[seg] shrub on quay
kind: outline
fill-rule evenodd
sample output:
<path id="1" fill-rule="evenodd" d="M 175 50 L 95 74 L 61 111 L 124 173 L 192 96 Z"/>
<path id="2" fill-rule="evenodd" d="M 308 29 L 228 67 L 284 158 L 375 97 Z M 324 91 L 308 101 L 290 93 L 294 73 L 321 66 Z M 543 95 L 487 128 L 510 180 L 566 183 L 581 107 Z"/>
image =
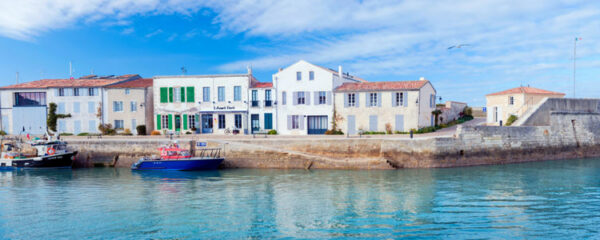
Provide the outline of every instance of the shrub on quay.
<path id="1" fill-rule="evenodd" d="M 153 130 L 150 135 L 154 136 L 159 135 L 161 135 L 161 132 L 156 130 Z"/>
<path id="2" fill-rule="evenodd" d="M 277 135 L 278 134 L 277 130 L 273 129 L 267 132 L 269 133 L 266 134 L 271 135 Z"/>
<path id="3" fill-rule="evenodd" d="M 146 126 L 144 125 L 139 125 L 136 127 L 137 135 L 146 135 Z"/>
<path id="4" fill-rule="evenodd" d="M 518 117 L 514 115 L 512 115 L 507 119 L 506 126 L 511 126 L 514 122 L 518 120 Z"/>

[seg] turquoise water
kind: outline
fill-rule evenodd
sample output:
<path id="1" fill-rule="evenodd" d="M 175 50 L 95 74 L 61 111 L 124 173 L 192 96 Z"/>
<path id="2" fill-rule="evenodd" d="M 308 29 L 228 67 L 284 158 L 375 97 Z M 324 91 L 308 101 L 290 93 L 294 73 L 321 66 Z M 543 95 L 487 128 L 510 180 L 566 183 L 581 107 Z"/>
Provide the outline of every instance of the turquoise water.
<path id="1" fill-rule="evenodd" d="M 0 172 L 0 239 L 105 239 L 290 238 L 390 238 L 407 237 L 429 239 L 496 238 L 556 238 L 600 238 L 600 159 L 589 159 L 447 169 L 414 169 L 394 171 L 265 170 L 229 170 L 189 173 L 182 172 L 162 173 L 132 172 L 127 169 L 110 169 L 42 170 L 10 172 Z"/>

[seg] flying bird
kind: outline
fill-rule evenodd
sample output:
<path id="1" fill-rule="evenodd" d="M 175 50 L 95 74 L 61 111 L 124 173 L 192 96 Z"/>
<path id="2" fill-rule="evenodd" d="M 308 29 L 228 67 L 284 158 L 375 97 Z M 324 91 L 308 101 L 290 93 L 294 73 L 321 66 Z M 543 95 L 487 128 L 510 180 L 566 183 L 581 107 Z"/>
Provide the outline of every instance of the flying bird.
<path id="1" fill-rule="evenodd" d="M 461 48 L 467 46 L 472 46 L 469 44 L 461 44 L 457 45 L 454 45 L 447 48 L 447 50 L 450 50 L 454 48 Z"/>

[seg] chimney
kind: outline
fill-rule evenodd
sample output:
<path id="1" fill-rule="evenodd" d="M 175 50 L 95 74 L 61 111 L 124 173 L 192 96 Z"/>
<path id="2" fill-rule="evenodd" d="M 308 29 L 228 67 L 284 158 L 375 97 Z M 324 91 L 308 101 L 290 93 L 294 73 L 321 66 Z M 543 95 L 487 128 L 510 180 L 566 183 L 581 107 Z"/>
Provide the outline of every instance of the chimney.
<path id="1" fill-rule="evenodd" d="M 279 68 L 278 71 L 280 72 L 284 69 L 281 68 Z"/>
<path id="2" fill-rule="evenodd" d="M 248 75 L 252 75 L 252 70 L 251 66 L 247 66 Z"/>
<path id="3" fill-rule="evenodd" d="M 342 66 L 340 64 L 338 67 L 338 74 L 341 79 L 343 76 Z"/>
<path id="4" fill-rule="evenodd" d="M 420 79 L 418 80 L 422 81 L 426 81 L 425 77 L 420 77 Z"/>

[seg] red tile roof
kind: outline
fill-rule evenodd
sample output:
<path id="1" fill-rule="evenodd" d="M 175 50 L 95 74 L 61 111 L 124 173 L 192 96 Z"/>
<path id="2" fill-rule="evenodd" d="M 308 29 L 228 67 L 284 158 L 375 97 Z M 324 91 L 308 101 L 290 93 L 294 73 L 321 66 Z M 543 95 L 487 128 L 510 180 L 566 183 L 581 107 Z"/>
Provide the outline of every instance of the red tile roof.
<path id="1" fill-rule="evenodd" d="M 273 88 L 273 83 L 269 82 L 258 82 L 254 83 L 251 87 L 252 88 Z"/>
<path id="2" fill-rule="evenodd" d="M 530 94 L 551 95 L 565 95 L 564 93 L 556 92 L 530 87 L 516 87 L 518 88 L 514 88 L 499 92 L 488 94 L 486 96 L 502 95 L 509 94 Z"/>
<path id="3" fill-rule="evenodd" d="M 139 75 L 135 74 L 126 75 L 110 78 L 99 78 L 81 79 L 83 78 L 75 79 L 45 79 L 17 84 L 1 87 L 0 89 L 33 89 L 46 88 L 79 87 L 100 87 L 118 83 L 122 81 L 139 78 Z"/>
<path id="4" fill-rule="evenodd" d="M 151 78 L 140 78 L 138 79 L 132 80 L 115 84 L 106 87 L 109 88 L 144 88 L 148 87 L 153 86 L 153 79 Z"/>
<path id="5" fill-rule="evenodd" d="M 419 89 L 430 81 L 426 81 L 420 80 L 422 81 L 405 81 L 383 82 L 373 82 L 351 83 L 345 83 L 335 89 L 335 91 L 361 91 L 384 90 L 410 90 Z"/>

